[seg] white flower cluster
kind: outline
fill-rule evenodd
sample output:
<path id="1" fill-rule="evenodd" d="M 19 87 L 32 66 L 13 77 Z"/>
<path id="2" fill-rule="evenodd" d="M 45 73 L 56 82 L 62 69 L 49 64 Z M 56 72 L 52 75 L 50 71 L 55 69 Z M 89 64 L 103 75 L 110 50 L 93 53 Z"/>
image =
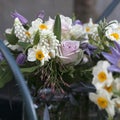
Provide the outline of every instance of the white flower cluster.
<path id="1" fill-rule="evenodd" d="M 112 73 L 108 71 L 108 69 L 107 68 L 111 65 L 107 62 L 109 61 L 99 61 L 95 67 L 93 67 L 93 79 L 92 83 L 96 88 L 96 93 L 90 93 L 89 96 L 90 100 L 91 100 L 96 104 L 97 104 L 100 109 L 103 109 L 107 111 L 109 117 L 113 118 L 113 117 L 115 114 L 115 109 L 116 107 L 119 112 L 120 110 L 120 97 L 118 95 L 114 94 L 114 92 L 118 92 L 119 94 L 120 88 L 120 78 L 115 78 L 114 80 Z"/>
<path id="2" fill-rule="evenodd" d="M 113 20 L 115 21 L 111 21 L 110 20 L 109 25 L 110 26 L 106 27 L 106 31 L 105 34 L 107 38 L 113 41 L 117 41 L 120 45 L 120 23 L 117 22 L 119 21 Z"/>
<path id="3" fill-rule="evenodd" d="M 72 40 L 70 39 L 75 40 L 77 40 L 82 37 L 82 38 L 86 38 L 88 35 L 89 34 L 95 34 L 97 31 L 98 24 L 94 24 L 92 21 L 92 20 L 91 18 L 89 22 L 84 24 L 78 23 L 73 23 L 73 21 L 70 17 L 66 17 L 62 15 L 60 15 L 61 23 L 61 27 L 62 31 L 61 38 L 63 40 Z M 47 22 L 46 20 L 46 24 L 50 26 L 51 29 L 53 29 L 54 21 L 54 19 L 50 18 Z"/>
<path id="4" fill-rule="evenodd" d="M 26 35 L 27 31 L 23 26 L 19 19 L 17 18 L 16 17 L 14 24 L 14 32 L 16 36 L 16 38 L 17 36 L 20 42 L 25 42 L 26 41 L 27 43 L 27 33 Z"/>
<path id="5" fill-rule="evenodd" d="M 57 56 L 58 53 L 57 48 L 59 44 L 59 42 L 56 38 L 56 37 L 53 32 L 49 28 L 49 26 L 48 26 L 44 23 L 43 22 L 40 18 L 38 18 L 34 21 L 33 21 L 31 26 L 27 31 L 23 26 L 21 22 L 20 22 L 18 18 L 15 19 L 14 28 L 15 29 L 14 32 L 15 34 L 18 38 L 20 42 L 28 42 L 33 45 L 33 47 L 28 49 L 28 55 L 27 57 L 28 61 L 34 62 L 33 61 L 39 60 L 41 61 L 41 65 L 43 65 L 45 61 L 47 61 L 51 58 Z M 38 40 L 37 44 L 34 44 L 34 40 L 37 39 L 38 39 Z M 38 36 L 38 38 L 35 38 L 35 36 Z"/>
<path id="6" fill-rule="evenodd" d="M 14 27 L 14 32 L 16 36 L 19 40 L 19 42 L 25 42 L 29 43 L 33 45 L 34 46 L 28 49 L 27 60 L 33 62 L 37 60 L 39 60 L 41 61 L 41 65 L 43 65 L 45 61 L 47 61 L 50 59 L 56 57 L 54 56 L 59 56 L 58 47 L 60 44 L 53 32 L 54 24 L 55 20 L 51 18 L 44 22 L 43 21 L 42 19 L 38 18 L 33 21 L 32 22 L 30 27 L 28 28 L 30 29 L 25 29 L 24 27 L 18 18 L 15 18 Z M 61 23 L 61 41 L 68 40 L 77 40 L 81 38 L 82 35 L 84 39 L 88 34 L 94 34 L 97 30 L 97 24 L 93 24 L 92 20 L 90 18 L 90 22 L 85 24 L 76 24 L 78 23 L 73 24 L 73 22 L 71 18 L 60 15 Z M 37 40 L 37 44 L 34 44 L 35 40 L 36 38 Z M 37 39 L 36 37 L 37 35 Z"/>

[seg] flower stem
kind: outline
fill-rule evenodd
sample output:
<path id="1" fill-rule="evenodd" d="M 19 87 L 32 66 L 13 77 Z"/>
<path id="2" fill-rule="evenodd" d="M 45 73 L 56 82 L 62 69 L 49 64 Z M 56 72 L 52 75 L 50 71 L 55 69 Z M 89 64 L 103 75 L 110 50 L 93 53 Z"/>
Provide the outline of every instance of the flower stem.
<path id="1" fill-rule="evenodd" d="M 114 120 L 113 117 L 112 118 L 109 114 L 108 119 L 109 120 Z"/>

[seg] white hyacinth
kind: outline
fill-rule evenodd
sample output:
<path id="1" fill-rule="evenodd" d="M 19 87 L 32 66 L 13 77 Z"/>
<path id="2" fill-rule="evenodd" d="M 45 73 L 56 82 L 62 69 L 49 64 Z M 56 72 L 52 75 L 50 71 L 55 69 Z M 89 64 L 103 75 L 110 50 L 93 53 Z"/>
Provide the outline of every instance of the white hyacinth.
<path id="1" fill-rule="evenodd" d="M 22 24 L 18 18 L 16 18 L 14 24 L 14 32 L 16 36 L 16 38 L 17 36 L 20 42 L 25 42 L 26 41 L 27 43 L 27 38 L 28 36 L 27 31 L 23 26 Z"/>

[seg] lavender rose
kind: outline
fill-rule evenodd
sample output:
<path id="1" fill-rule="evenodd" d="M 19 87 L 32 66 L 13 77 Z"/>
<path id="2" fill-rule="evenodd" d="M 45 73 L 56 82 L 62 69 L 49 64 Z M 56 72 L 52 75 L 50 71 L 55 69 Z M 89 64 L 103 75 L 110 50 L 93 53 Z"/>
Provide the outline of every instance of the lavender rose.
<path id="1" fill-rule="evenodd" d="M 80 46 L 80 42 L 79 41 L 65 40 L 63 42 L 62 40 L 60 47 L 59 48 L 60 56 L 59 56 L 62 61 L 64 64 L 68 64 L 72 63 L 76 65 L 77 64 L 80 62 L 83 57 L 83 51 L 78 47 Z"/>

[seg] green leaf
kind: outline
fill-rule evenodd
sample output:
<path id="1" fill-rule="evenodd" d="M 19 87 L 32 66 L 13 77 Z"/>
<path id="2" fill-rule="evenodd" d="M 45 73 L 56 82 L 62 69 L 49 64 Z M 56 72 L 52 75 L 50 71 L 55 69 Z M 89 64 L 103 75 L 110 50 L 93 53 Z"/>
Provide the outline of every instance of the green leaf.
<path id="1" fill-rule="evenodd" d="M 24 73 L 31 73 L 35 71 L 36 69 L 40 67 L 41 66 L 35 66 L 31 67 L 25 68 L 20 68 L 21 72 Z"/>
<path id="2" fill-rule="evenodd" d="M 61 40 L 61 20 L 59 15 L 57 15 L 55 20 L 54 27 L 54 33 L 58 40 Z"/>
<path id="3" fill-rule="evenodd" d="M 5 67 L 1 69 L 0 70 L 0 88 L 4 87 L 6 83 L 8 83 L 11 79 L 12 81 L 13 76 L 11 70 L 10 71 L 9 67 L 5 66 L 7 67 Z"/>
<path id="4" fill-rule="evenodd" d="M 14 45 L 18 42 L 18 38 L 15 36 L 14 31 L 15 30 L 12 30 L 11 34 L 5 33 L 6 38 L 10 44 Z"/>
<path id="5" fill-rule="evenodd" d="M 32 46 L 30 43 L 20 42 L 18 42 L 18 46 L 19 45 L 24 49 L 28 48 Z"/>
<path id="6" fill-rule="evenodd" d="M 1 62 L 0 60 L 0 66 L 7 66 L 6 60 L 2 60 Z"/>
<path id="7" fill-rule="evenodd" d="M 35 35 L 34 38 L 34 42 L 33 40 L 34 45 L 37 45 L 38 44 L 40 39 L 39 30 L 38 30 Z"/>

